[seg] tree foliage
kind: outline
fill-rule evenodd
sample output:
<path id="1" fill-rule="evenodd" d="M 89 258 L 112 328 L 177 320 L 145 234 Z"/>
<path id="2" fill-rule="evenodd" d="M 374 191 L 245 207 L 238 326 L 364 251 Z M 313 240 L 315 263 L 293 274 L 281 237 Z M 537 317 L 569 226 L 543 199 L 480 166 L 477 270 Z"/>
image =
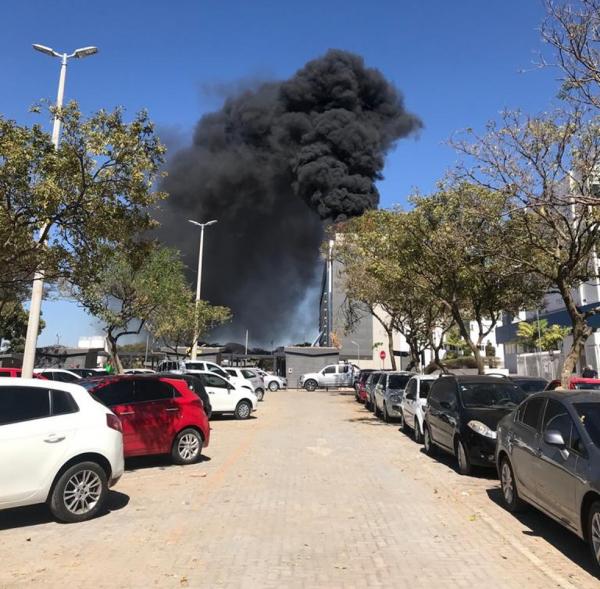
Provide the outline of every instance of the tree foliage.
<path id="1" fill-rule="evenodd" d="M 542 319 L 531 322 L 519 322 L 517 329 L 517 336 L 520 342 L 530 351 L 539 350 L 548 351 L 557 349 L 567 335 L 571 332 L 570 328 L 561 326 L 556 324 L 549 326 L 547 319 Z"/>

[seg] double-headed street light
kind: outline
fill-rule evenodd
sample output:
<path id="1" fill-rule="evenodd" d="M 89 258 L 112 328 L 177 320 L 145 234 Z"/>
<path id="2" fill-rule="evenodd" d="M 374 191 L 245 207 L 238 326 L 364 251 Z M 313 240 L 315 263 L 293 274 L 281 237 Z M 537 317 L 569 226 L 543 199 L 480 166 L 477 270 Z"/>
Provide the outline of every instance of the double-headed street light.
<path id="1" fill-rule="evenodd" d="M 37 269 L 34 276 L 31 299 L 22 367 L 22 378 L 32 378 L 35 359 L 39 326 L 39 322 L 43 293 L 44 269 Z M 99 48 L 91 46 L 77 49 L 70 54 L 58 52 L 46 46 L 38 44 L 33 44 L 34 49 L 47 55 L 61 59 L 61 66 L 56 104 L 57 111 L 54 118 L 52 137 L 53 144 L 56 149 L 59 143 L 61 120 L 58 112 L 63 103 L 67 63 L 70 58 L 81 59 L 97 53 Z M 43 235 L 46 225 L 40 229 Z"/>
<path id="2" fill-rule="evenodd" d="M 198 266 L 196 292 L 196 306 L 198 306 L 201 295 L 201 285 L 202 271 L 203 255 L 204 233 L 205 227 L 216 224 L 218 220 L 213 220 L 203 223 L 189 219 L 188 221 L 193 224 L 200 227 L 201 230 L 200 235 Z M 191 359 L 195 361 L 197 357 L 198 335 L 197 331 L 198 327 L 196 318 L 195 333 L 194 340 L 191 352 Z"/>

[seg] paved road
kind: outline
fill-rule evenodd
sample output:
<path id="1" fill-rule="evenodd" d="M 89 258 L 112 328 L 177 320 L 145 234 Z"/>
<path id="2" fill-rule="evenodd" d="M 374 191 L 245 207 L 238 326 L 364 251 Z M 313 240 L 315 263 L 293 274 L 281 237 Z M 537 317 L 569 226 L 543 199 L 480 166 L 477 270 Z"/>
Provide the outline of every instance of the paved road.
<path id="1" fill-rule="evenodd" d="M 463 478 L 454 472 L 451 461 L 441 462 L 430 459 L 394 425 L 384 425 L 354 401 L 352 395 L 329 392 L 286 391 L 268 394 L 255 419 L 242 422 L 226 419 L 212 421 L 212 443 L 205 461 L 190 467 L 176 467 L 161 459 L 134 461 L 111 497 L 109 514 L 84 524 L 65 526 L 51 521 L 44 509 L 37 507 L 0 512 L 0 587 L 314 587 L 397 587 L 576 588 L 599 587 L 585 544 L 533 510 L 517 519 L 498 506 L 498 482 L 490 477 Z"/>

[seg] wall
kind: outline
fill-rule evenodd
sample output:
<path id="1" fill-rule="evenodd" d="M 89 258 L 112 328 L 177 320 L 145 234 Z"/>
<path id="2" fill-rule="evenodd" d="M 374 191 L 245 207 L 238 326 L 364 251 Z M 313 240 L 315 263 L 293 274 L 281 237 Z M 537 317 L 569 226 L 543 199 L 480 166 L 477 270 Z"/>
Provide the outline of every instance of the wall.
<path id="1" fill-rule="evenodd" d="M 284 347 L 286 366 L 286 376 L 288 380 L 288 387 L 295 388 L 301 375 L 310 372 L 316 372 L 330 364 L 337 364 L 339 361 L 339 350 L 335 348 L 321 347 Z"/>

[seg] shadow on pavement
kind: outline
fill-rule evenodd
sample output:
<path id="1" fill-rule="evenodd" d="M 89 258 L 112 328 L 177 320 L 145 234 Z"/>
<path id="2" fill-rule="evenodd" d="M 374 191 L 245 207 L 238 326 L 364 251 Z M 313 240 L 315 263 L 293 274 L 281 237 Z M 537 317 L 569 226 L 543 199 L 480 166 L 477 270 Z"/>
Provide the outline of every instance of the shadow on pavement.
<path id="1" fill-rule="evenodd" d="M 498 478 L 495 468 L 473 467 L 473 471 L 471 475 L 461 475 L 458 471 L 458 466 L 457 459 L 453 456 L 443 451 L 438 449 L 433 457 L 428 457 L 432 460 L 434 460 L 442 464 L 455 471 L 460 476 L 466 479 L 473 478 L 496 481 Z M 420 447 L 420 452 L 427 457 L 423 446 Z"/>
<path id="2" fill-rule="evenodd" d="M 65 524 L 54 519 L 48 507 L 44 504 L 21 507 L 0 511 L 0 530 L 14 529 L 24 527 L 39 525 L 48 523 Z M 120 510 L 127 506 L 130 500 L 129 496 L 114 490 L 110 490 L 108 494 L 107 501 L 104 510 L 96 517 L 102 517 L 114 511 Z"/>
<path id="3" fill-rule="evenodd" d="M 178 465 L 173 463 L 170 455 L 147 455 L 127 458 L 125 461 L 125 472 L 131 472 L 147 468 L 159 468 L 159 470 L 165 470 L 169 468 L 185 468 L 187 465 Z M 211 458 L 203 454 L 196 464 L 210 461 Z"/>
<path id="4" fill-rule="evenodd" d="M 386 423 L 380 420 L 372 415 L 367 415 L 363 417 L 357 417 L 344 420 L 351 423 L 363 423 L 367 425 L 376 426 L 385 426 L 387 427 L 396 425 L 392 423 Z"/>
<path id="5" fill-rule="evenodd" d="M 210 421 L 238 421 L 242 422 L 247 421 L 251 421 L 257 419 L 257 415 L 251 415 L 247 418 L 242 420 L 237 420 L 233 414 L 213 414 L 210 419 Z"/>
<path id="6" fill-rule="evenodd" d="M 599 572 L 593 561 L 588 545 L 577 536 L 549 517 L 532 507 L 528 507 L 522 512 L 512 514 L 518 521 L 530 530 L 522 531 L 524 535 L 541 538 L 553 546 L 574 563 L 593 576 L 598 577 Z M 499 486 L 486 491 L 490 499 L 504 509 L 501 492 Z"/>

